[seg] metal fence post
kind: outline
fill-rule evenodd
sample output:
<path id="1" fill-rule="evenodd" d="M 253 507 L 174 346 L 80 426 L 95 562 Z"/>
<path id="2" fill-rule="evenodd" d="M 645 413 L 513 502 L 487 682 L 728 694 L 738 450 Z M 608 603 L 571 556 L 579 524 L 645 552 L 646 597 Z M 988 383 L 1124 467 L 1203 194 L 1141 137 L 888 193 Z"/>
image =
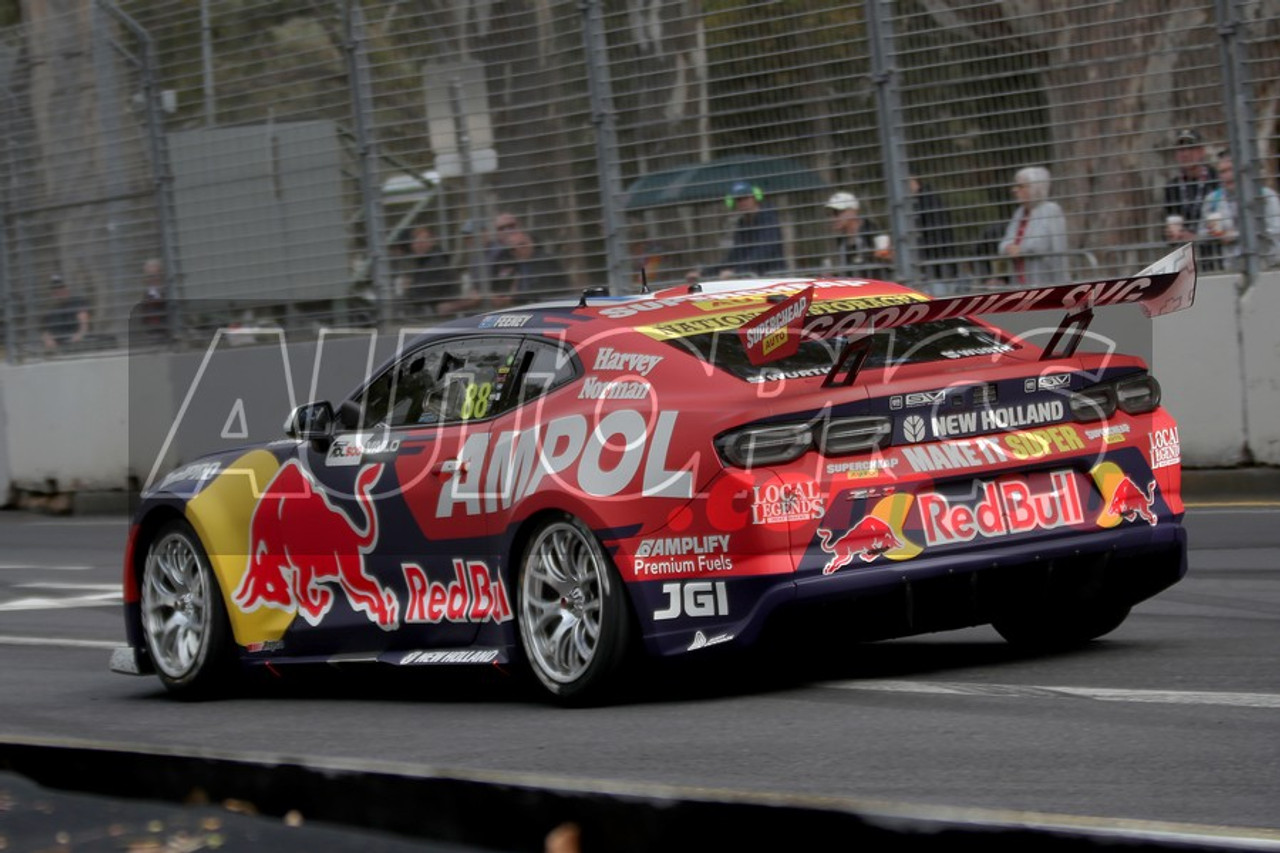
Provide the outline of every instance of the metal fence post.
<path id="1" fill-rule="evenodd" d="M 132 18 L 108 0 L 96 0 L 98 7 L 112 15 L 132 33 L 141 46 L 141 58 L 121 49 L 128 60 L 138 67 L 142 78 L 144 108 L 153 179 L 161 259 L 164 270 L 167 330 L 172 340 L 178 340 L 181 327 L 179 308 L 181 280 L 175 233 L 176 226 L 173 199 L 173 175 L 169 158 L 157 72 L 158 63 L 154 42 L 148 32 Z"/>
<path id="2" fill-rule="evenodd" d="M 15 301 L 11 298 L 14 291 L 12 284 L 7 241 L 8 223 L 8 213 L 5 201 L 9 194 L 10 182 L 6 163 L 5 191 L 0 198 L 0 306 L 4 306 L 3 320 L 4 324 L 4 333 L 5 359 L 8 364 L 16 364 L 16 337 L 14 333 L 15 316 L 12 307 Z"/>
<path id="3" fill-rule="evenodd" d="M 897 275 L 903 283 L 917 284 L 916 246 L 912 219 L 911 196 L 906 185 L 910 171 L 900 130 L 901 105 L 898 78 L 894 64 L 895 38 L 890 0 L 867 0 L 866 5 L 873 79 L 875 85 L 879 138 L 884 164 L 884 170 Z"/>
<path id="4" fill-rule="evenodd" d="M 382 205 L 377 170 L 378 159 L 376 140 L 372 131 L 373 96 L 365 42 L 363 15 L 359 1 L 338 0 L 341 12 L 354 124 L 355 147 L 359 161 L 360 188 L 365 229 L 365 250 L 368 256 L 370 273 L 378 303 L 377 320 L 380 330 L 389 327 L 393 316 L 392 289 L 384 246 Z"/>
<path id="5" fill-rule="evenodd" d="M 1258 226 L 1264 222 L 1264 202 L 1257 177 L 1257 162 L 1251 142 L 1250 80 L 1248 76 L 1232 0 L 1215 0 L 1215 12 L 1218 28 L 1220 54 L 1223 68 L 1223 105 L 1226 121 L 1229 149 L 1234 166 L 1237 208 L 1239 221 L 1235 224 L 1239 232 L 1240 248 L 1245 289 L 1255 281 L 1260 268 Z"/>
<path id="6" fill-rule="evenodd" d="M 16 109 L 10 117 L 10 105 L 17 103 L 14 96 L 6 87 L 0 93 L 5 99 L 4 110 L 6 133 L 3 139 L 3 162 L 0 166 L 3 170 L 3 190 L 0 194 L 0 305 L 3 309 L 4 341 L 6 360 L 9 364 L 17 363 L 17 337 L 15 333 L 16 318 L 14 293 L 18 292 L 13 283 L 9 255 L 8 236 L 9 224 L 8 201 L 12 196 L 14 187 L 13 148 L 14 143 L 10 134 L 16 123 Z"/>
<path id="7" fill-rule="evenodd" d="M 617 201 L 622 195 L 622 187 L 611 79 L 609 74 L 607 45 L 604 33 L 601 0 L 584 0 L 581 7 L 583 14 L 583 35 L 591 106 L 592 122 L 596 129 L 595 142 L 600 184 L 601 207 L 610 293 L 627 293 L 630 278 L 627 252 L 623 242 L 625 223 L 617 207 Z"/>

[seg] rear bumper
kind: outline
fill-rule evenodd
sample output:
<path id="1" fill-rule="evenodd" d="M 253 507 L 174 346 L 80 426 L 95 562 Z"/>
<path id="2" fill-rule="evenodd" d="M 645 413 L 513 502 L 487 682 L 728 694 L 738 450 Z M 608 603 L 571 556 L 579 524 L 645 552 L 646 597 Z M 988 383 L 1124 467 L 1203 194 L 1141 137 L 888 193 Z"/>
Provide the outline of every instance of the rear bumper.
<path id="1" fill-rule="evenodd" d="M 701 601 L 726 603 L 724 610 L 693 619 L 686 609 L 682 619 L 649 622 L 645 635 L 651 653 L 666 656 L 695 652 L 721 641 L 736 647 L 754 642 L 762 632 L 784 638 L 813 636 L 839 642 L 896 638 L 986 624 L 1002 613 L 1090 596 L 1129 607 L 1178 582 L 1187 572 L 1185 529 L 1173 518 L 1154 527 L 1142 524 L 1119 529 L 1056 537 L 1031 543 L 982 546 L 958 553 L 878 564 L 872 567 L 845 567 L 829 575 L 819 572 L 727 579 L 723 599 L 712 594 L 715 581 L 632 584 L 632 596 L 643 619 L 671 606 L 674 594 L 697 584 L 709 587 Z"/>
<path id="2" fill-rule="evenodd" d="M 814 623 L 814 612 L 829 609 L 847 635 L 859 639 L 883 639 L 988 624 L 994 615 L 1009 608 L 1032 607 L 1064 596 L 1093 595 L 1129 607 L 1177 583 L 1187 572 L 1186 531 L 1179 523 L 1164 523 L 1157 527 L 1139 526 L 1036 543 L 1033 547 L 1012 545 L 882 567 L 844 571 L 829 576 L 813 575 L 798 579 L 796 597 L 786 610 L 805 614 L 800 624 Z"/>

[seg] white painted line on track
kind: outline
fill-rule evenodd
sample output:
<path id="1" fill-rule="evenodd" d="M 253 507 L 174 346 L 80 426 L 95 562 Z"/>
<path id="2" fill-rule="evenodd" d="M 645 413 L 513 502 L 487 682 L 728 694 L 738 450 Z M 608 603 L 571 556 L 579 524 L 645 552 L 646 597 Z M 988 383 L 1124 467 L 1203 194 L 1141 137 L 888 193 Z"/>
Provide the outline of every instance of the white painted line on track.
<path id="1" fill-rule="evenodd" d="M 46 518 L 38 517 L 16 520 L 16 526 L 29 527 L 58 526 L 127 526 L 129 522 L 129 516 L 123 513 L 117 516 L 73 517 Z"/>
<path id="2" fill-rule="evenodd" d="M 121 583 L 83 583 L 61 582 L 23 582 L 12 584 L 12 588 L 29 588 L 63 590 L 109 591 L 119 593 L 122 587 Z"/>
<path id="3" fill-rule="evenodd" d="M 0 563 L 0 570 L 58 571 L 90 571 L 95 567 L 82 565 L 35 565 L 27 563 Z"/>
<path id="4" fill-rule="evenodd" d="M 123 641 L 83 640 L 67 638 L 48 638 L 0 635 L 0 645 L 39 646 L 46 647 L 53 646 L 75 648 L 114 649 L 123 645 Z"/>
<path id="5" fill-rule="evenodd" d="M 1063 697 L 1085 698 L 1103 701 L 1280 709 L 1280 694 L 1227 692 L 1146 690 L 938 682 L 920 682 L 885 680 L 852 680 L 835 682 L 825 682 L 822 686 L 830 688 L 874 692 L 1028 698 Z"/>
<path id="6" fill-rule="evenodd" d="M 90 593 L 72 597 L 60 598 L 38 597 L 20 598 L 0 604 L 0 612 L 9 612 L 35 610 L 68 609 L 84 607 L 118 606 L 122 599 L 122 593 L 118 590 L 109 592 Z"/>

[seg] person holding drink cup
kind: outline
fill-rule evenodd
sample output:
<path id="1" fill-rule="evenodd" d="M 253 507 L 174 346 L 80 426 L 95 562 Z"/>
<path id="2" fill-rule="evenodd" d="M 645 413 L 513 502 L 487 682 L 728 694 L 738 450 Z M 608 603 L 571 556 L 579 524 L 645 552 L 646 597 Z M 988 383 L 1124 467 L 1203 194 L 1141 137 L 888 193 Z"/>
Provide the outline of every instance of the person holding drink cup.
<path id="1" fill-rule="evenodd" d="M 1240 216 L 1248 211 L 1240 206 L 1233 160 L 1229 152 L 1223 152 L 1218 156 L 1217 169 L 1220 185 L 1205 198 L 1203 206 L 1203 217 L 1196 235 L 1202 244 L 1217 247 L 1217 254 L 1222 260 L 1222 267 L 1229 270 L 1240 270 L 1241 247 L 1238 224 Z M 1280 197 L 1270 187 L 1260 186 L 1259 191 L 1263 201 L 1259 244 L 1267 265 L 1280 262 Z"/>
<path id="2" fill-rule="evenodd" d="M 879 233 L 875 221 L 861 214 L 861 202 L 852 191 L 839 191 L 830 196 L 825 206 L 830 219 L 830 226 L 836 240 L 836 258 L 834 264 L 829 264 L 837 275 L 876 278 L 890 278 L 892 274 L 888 267 L 892 260 L 892 245 L 888 234 Z"/>
<path id="3" fill-rule="evenodd" d="M 1196 240 L 1201 223 L 1202 207 L 1207 196 L 1219 186 L 1217 171 L 1206 161 L 1205 148 L 1200 134 L 1195 129 L 1182 129 L 1175 135 L 1174 156 L 1179 170 L 1166 181 L 1164 192 L 1164 210 L 1166 215 L 1163 235 L 1167 244 L 1175 246 Z M 1205 244 L 1197 249 L 1204 269 L 1216 268 L 1217 264 L 1217 245 Z"/>

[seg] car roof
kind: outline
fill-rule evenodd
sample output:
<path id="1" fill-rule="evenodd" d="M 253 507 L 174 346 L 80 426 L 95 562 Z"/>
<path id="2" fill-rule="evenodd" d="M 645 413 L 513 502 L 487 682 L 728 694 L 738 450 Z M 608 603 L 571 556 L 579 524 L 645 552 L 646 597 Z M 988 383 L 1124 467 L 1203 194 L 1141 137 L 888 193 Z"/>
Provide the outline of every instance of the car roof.
<path id="1" fill-rule="evenodd" d="M 733 329 L 768 309 L 773 301 L 814 287 L 814 311 L 823 311 L 824 305 L 845 310 L 927 301 L 929 297 L 901 284 L 870 279 L 842 278 L 781 277 L 777 278 L 718 280 L 669 288 L 647 293 L 616 296 L 586 292 L 580 298 L 528 304 L 449 321 L 441 326 L 442 330 L 510 331 L 551 333 L 574 339 L 588 338 L 605 330 L 664 327 L 670 336 Z"/>

